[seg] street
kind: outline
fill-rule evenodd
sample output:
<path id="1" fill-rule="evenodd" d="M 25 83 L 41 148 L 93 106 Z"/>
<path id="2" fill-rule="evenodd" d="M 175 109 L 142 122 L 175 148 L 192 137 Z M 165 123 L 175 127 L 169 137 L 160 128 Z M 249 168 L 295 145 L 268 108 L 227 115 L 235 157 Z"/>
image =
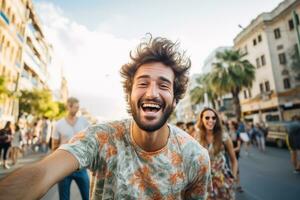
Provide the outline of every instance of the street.
<path id="1" fill-rule="evenodd" d="M 275 147 L 271 147 L 267 146 L 267 150 L 266 153 L 260 153 L 257 149 L 252 147 L 250 154 L 251 155 L 245 156 L 242 151 L 242 156 L 240 159 L 240 163 L 241 183 L 245 192 L 237 195 L 237 200 L 280 200 L 284 199 L 293 200 L 299 199 L 300 193 L 300 174 L 294 174 L 290 161 L 289 153 L 287 149 L 280 149 Z"/>

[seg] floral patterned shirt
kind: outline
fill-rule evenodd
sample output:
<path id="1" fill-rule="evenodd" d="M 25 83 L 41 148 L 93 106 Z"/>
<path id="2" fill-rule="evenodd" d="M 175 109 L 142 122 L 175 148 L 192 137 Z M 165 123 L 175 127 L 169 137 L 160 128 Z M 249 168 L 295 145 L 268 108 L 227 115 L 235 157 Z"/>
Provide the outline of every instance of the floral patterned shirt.
<path id="1" fill-rule="evenodd" d="M 203 147 L 187 133 L 172 125 L 168 125 L 170 132 L 169 139 L 167 145 L 159 151 L 153 152 L 146 152 L 136 145 L 132 138 L 130 133 L 131 119 L 121 120 L 103 124 L 96 125 L 90 127 L 83 132 L 76 135 L 71 139 L 69 143 L 61 146 L 60 148 L 71 153 L 76 157 L 80 164 L 80 168 L 88 167 L 92 171 L 90 199 L 156 199 L 206 199 L 208 194 L 207 189 L 211 187 L 210 159 L 207 150 Z"/>

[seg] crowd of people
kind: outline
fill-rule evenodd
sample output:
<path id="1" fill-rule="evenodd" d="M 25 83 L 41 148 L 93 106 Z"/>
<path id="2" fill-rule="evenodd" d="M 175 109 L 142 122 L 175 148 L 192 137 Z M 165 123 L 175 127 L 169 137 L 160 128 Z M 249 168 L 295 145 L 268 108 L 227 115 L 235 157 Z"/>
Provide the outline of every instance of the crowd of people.
<path id="1" fill-rule="evenodd" d="M 33 120 L 35 121 L 29 121 L 21 117 L 18 122 L 15 123 L 11 121 L 7 121 L 2 129 L 0 129 L 0 158 L 2 158 L 2 165 L 3 169 L 9 169 L 10 165 L 14 165 L 18 162 L 18 158 L 24 156 L 33 152 L 40 152 L 47 153 L 49 149 L 51 135 L 53 124 L 47 117 L 42 117 L 44 118 Z"/>

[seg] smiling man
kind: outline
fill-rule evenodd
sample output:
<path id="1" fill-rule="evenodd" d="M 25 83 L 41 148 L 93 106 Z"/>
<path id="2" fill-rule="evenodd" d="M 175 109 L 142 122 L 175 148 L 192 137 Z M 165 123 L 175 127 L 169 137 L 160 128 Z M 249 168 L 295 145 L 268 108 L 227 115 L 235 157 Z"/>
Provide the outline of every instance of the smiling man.
<path id="1" fill-rule="evenodd" d="M 7 177 L 0 184 L 0 196 L 6 199 L 33 199 L 41 197 L 50 187 L 65 176 L 78 169 L 89 168 L 92 173 L 90 199 L 207 199 L 207 189 L 211 186 L 210 163 L 207 151 L 196 141 L 184 131 L 167 123 L 169 117 L 179 100 L 183 97 L 187 87 L 190 64 L 190 60 L 178 50 L 179 45 L 165 38 L 154 38 L 150 37 L 139 45 L 136 52 L 130 52 L 131 62 L 122 66 L 121 75 L 124 80 L 123 84 L 129 111 L 134 119 L 129 119 L 100 124 L 91 127 L 71 139 L 68 144 L 63 145 L 51 155 L 38 163 L 22 169 Z"/>

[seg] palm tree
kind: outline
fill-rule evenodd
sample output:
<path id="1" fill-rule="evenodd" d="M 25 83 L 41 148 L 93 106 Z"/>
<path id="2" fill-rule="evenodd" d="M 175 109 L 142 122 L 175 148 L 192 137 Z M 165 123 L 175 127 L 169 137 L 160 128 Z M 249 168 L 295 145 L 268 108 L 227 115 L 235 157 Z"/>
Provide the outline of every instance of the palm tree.
<path id="1" fill-rule="evenodd" d="M 241 107 L 239 98 L 239 94 L 242 88 L 247 88 L 252 87 L 252 83 L 255 78 L 255 67 L 247 60 L 243 59 L 243 54 L 238 50 L 226 50 L 216 54 L 217 61 L 214 65 L 212 70 L 209 76 L 209 81 L 214 91 L 219 94 L 222 95 L 229 93 L 231 93 L 233 98 L 234 108 L 238 121 L 241 117 Z"/>
<path id="2" fill-rule="evenodd" d="M 208 83 L 208 74 L 203 74 L 196 79 L 197 85 L 196 87 L 191 90 L 190 91 L 190 95 L 192 104 L 197 104 L 206 102 L 205 101 L 205 94 L 207 94 L 208 99 L 212 104 L 213 108 L 215 108 L 215 101 L 214 101 L 217 97 L 216 93 L 212 90 L 212 88 Z"/>

